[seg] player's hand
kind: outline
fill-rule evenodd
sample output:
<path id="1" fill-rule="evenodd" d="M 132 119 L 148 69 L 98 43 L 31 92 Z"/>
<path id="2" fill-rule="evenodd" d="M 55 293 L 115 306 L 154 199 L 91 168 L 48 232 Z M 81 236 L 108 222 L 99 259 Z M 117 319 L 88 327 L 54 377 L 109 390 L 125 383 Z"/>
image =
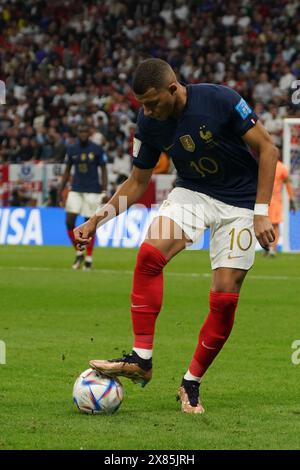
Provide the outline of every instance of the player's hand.
<path id="1" fill-rule="evenodd" d="M 57 197 L 57 202 L 59 206 L 60 207 L 64 207 L 65 205 L 65 203 L 63 199 L 63 195 L 61 191 L 59 191 Z"/>
<path id="2" fill-rule="evenodd" d="M 95 234 L 97 227 L 97 221 L 92 218 L 91 218 L 73 230 L 76 245 L 79 250 L 83 250 L 85 246 L 89 244 Z"/>
<path id="3" fill-rule="evenodd" d="M 268 250 L 271 243 L 275 241 L 275 233 L 271 222 L 268 216 L 254 215 L 254 231 L 257 239 L 260 244 L 264 249 Z"/>
<path id="4" fill-rule="evenodd" d="M 106 204 L 110 199 L 108 195 L 106 194 L 105 194 L 102 199 L 102 204 Z"/>
<path id="5" fill-rule="evenodd" d="M 101 198 L 101 204 L 106 204 L 109 200 L 110 199 L 106 191 L 104 191 L 100 194 Z"/>

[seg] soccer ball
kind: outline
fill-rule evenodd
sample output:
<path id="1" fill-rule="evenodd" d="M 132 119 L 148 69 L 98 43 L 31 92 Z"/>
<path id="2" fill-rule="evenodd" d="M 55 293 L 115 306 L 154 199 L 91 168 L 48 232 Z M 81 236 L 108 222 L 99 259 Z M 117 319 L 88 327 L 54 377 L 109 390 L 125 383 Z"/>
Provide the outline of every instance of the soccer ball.
<path id="1" fill-rule="evenodd" d="M 87 369 L 79 375 L 74 385 L 73 392 L 73 400 L 79 410 L 84 413 L 93 414 L 113 413 L 117 411 L 121 404 L 123 399 L 123 388 L 121 383 L 118 379 L 105 376 L 92 369 Z"/>

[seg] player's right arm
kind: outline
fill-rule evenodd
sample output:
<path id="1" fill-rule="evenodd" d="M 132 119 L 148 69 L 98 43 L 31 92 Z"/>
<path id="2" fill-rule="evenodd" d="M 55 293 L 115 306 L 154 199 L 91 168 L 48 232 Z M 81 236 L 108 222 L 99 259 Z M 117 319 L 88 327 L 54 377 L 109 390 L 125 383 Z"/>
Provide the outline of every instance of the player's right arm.
<path id="1" fill-rule="evenodd" d="M 75 241 L 80 245 L 87 245 L 95 233 L 98 226 L 102 225 L 129 208 L 129 207 L 137 202 L 146 190 L 150 180 L 154 168 L 148 169 L 142 169 L 134 166 L 131 174 L 128 178 L 119 188 L 105 206 L 101 207 L 89 220 L 78 227 L 74 231 Z"/>

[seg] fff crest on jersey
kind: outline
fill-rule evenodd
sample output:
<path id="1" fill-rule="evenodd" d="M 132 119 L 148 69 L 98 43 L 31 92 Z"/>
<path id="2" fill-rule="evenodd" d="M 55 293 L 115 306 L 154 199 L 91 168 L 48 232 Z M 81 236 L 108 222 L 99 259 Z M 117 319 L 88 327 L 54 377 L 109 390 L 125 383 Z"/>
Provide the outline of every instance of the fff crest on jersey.
<path id="1" fill-rule="evenodd" d="M 199 132 L 201 139 L 205 141 L 207 143 L 211 143 L 213 140 L 213 135 L 211 131 L 207 130 L 205 125 L 204 125 L 200 127 L 200 131 Z"/>
<path id="2" fill-rule="evenodd" d="M 185 135 L 180 137 L 180 141 L 185 150 L 189 152 L 194 152 L 196 147 L 194 142 L 191 136 L 189 135 Z"/>

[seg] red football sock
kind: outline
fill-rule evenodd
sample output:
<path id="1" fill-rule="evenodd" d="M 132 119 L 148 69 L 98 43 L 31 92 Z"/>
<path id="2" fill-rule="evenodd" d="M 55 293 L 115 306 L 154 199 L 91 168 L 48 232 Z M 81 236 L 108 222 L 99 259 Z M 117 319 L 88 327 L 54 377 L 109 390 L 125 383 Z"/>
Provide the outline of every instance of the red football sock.
<path id="1" fill-rule="evenodd" d="M 202 377 L 205 372 L 213 361 L 222 348 L 229 336 L 233 326 L 235 313 L 238 301 L 239 295 L 238 293 L 217 292 L 211 291 L 210 294 L 210 311 L 201 329 L 198 340 L 198 344 L 189 368 L 190 373 L 197 377 Z"/>
<path id="2" fill-rule="evenodd" d="M 131 309 L 134 337 L 134 347 L 145 349 L 152 349 L 156 319 L 160 311 L 163 297 L 163 269 L 167 262 L 167 260 L 163 253 L 153 246 L 144 242 L 141 246 L 138 255 L 134 274 L 133 285 L 131 296 Z"/>
<path id="3" fill-rule="evenodd" d="M 89 244 L 87 245 L 86 250 L 86 255 L 88 256 L 92 256 L 93 249 L 95 240 L 95 236 L 93 236 Z"/>
<path id="4" fill-rule="evenodd" d="M 71 242 L 75 249 L 76 249 L 75 239 L 73 231 L 73 229 L 69 229 L 67 230 L 69 238 Z"/>

